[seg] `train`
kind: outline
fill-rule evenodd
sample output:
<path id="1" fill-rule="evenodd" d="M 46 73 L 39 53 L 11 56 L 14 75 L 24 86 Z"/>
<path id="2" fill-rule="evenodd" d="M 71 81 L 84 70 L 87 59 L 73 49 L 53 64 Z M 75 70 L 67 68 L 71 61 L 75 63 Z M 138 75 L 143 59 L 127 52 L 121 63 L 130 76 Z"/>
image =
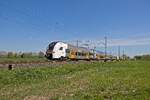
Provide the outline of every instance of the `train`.
<path id="1" fill-rule="evenodd" d="M 46 55 L 45 55 L 47 59 L 52 60 L 68 60 L 66 59 L 73 60 L 107 60 L 105 59 L 109 60 L 113 58 L 113 56 L 109 55 L 106 56 L 105 53 L 92 49 L 87 49 L 89 48 L 75 46 L 64 42 L 58 41 L 53 41 L 55 42 L 51 42 L 48 46 L 46 51 Z"/>

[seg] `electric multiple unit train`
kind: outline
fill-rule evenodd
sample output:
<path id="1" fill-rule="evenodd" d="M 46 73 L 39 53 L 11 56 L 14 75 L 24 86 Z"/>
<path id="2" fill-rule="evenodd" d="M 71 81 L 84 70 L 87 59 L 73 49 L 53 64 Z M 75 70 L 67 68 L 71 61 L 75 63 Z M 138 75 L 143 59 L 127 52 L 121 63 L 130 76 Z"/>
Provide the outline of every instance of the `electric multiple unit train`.
<path id="1" fill-rule="evenodd" d="M 71 45 L 70 44 L 58 41 L 56 42 L 54 42 L 50 43 L 48 47 L 47 48 L 46 53 L 46 57 L 51 60 L 63 60 L 67 59 L 74 60 L 104 60 L 104 57 L 106 60 L 105 55 L 103 52 L 100 52 L 95 50 L 91 50 L 84 47 L 79 47 Z"/>

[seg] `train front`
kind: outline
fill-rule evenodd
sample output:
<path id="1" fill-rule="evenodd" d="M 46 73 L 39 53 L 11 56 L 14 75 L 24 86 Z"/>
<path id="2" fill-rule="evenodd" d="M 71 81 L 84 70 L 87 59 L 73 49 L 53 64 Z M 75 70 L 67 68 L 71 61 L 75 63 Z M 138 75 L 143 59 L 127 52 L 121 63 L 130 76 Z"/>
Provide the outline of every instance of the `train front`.
<path id="1" fill-rule="evenodd" d="M 54 48 L 57 43 L 58 42 L 53 42 L 49 44 L 46 51 L 46 57 L 51 60 L 52 59 L 53 59 Z"/>
<path id="2" fill-rule="evenodd" d="M 69 46 L 65 43 L 58 41 L 60 42 L 54 42 L 50 43 L 47 49 L 46 53 L 46 57 L 49 59 L 58 60 L 67 58 L 66 57 L 66 50 L 68 47 Z"/>

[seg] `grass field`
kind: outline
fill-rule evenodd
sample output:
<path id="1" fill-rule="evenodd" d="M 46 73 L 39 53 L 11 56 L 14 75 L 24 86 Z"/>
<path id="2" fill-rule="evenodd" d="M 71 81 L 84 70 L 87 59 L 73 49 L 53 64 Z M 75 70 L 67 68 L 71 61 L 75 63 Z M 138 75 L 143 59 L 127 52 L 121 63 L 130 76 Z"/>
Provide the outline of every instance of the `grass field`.
<path id="1" fill-rule="evenodd" d="M 55 68 L 51 68 L 45 67 L 43 68 L 17 69 L 10 71 L 4 69 L 0 69 L 0 100 L 36 100 L 63 99 L 68 100 L 73 99 L 78 100 L 83 99 L 87 100 L 88 98 L 89 100 L 96 99 L 102 99 L 125 100 L 149 100 L 150 98 L 150 62 L 148 61 L 125 61 L 123 62 L 94 63 L 90 64 L 66 65 Z"/>

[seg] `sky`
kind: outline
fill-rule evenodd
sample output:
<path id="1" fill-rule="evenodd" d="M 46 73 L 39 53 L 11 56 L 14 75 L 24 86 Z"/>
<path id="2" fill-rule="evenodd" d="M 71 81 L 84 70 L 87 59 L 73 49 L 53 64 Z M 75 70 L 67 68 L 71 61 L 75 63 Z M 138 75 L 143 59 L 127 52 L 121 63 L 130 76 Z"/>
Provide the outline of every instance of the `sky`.
<path id="1" fill-rule="evenodd" d="M 92 41 L 92 43 L 96 45 L 97 49 L 104 51 L 103 50 L 104 45 L 97 42 L 103 42 L 106 35 L 108 39 L 108 51 L 112 54 L 117 55 L 119 45 L 121 48 L 121 52 L 125 52 L 127 55 L 132 56 L 142 54 L 150 54 L 150 19 L 149 21 L 150 15 L 150 0 L 0 0 L 0 51 L 15 51 L 17 52 L 22 51 L 27 52 L 31 51 L 35 52 L 40 51 L 45 51 L 48 44 L 53 41 L 65 41 L 71 43 L 75 43 L 76 40 L 79 40 L 81 45 L 87 41 Z"/>

